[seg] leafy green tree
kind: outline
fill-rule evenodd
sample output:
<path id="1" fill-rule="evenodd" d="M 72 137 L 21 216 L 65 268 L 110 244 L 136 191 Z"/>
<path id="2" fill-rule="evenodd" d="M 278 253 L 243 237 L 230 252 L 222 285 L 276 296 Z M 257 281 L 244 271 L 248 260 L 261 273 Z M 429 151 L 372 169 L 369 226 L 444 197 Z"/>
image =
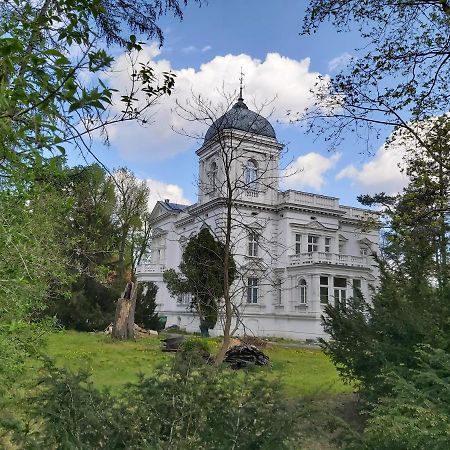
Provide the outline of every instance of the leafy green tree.
<path id="1" fill-rule="evenodd" d="M 162 14 L 173 12 L 178 18 L 182 16 L 180 1 L 140 0 L 132 4 L 116 0 L 40 0 L 33 2 L 22 0 L 6 0 L 2 5 L 0 20 L 0 53 L 2 62 L 0 66 L 0 131 L 3 137 L 0 146 L 0 173 L 7 175 L 15 168 L 32 176 L 35 164 L 39 166 L 41 159 L 49 159 L 75 146 L 85 153 L 90 151 L 91 135 L 95 132 L 105 132 L 109 124 L 133 120 L 146 121 L 145 113 L 161 95 L 170 94 L 174 81 L 172 74 L 164 73 L 162 85 L 158 85 L 153 69 L 147 63 L 133 68 L 130 80 L 132 88 L 120 96 L 102 81 L 101 75 L 111 67 L 113 59 L 106 51 L 104 43 L 117 43 L 129 51 L 140 51 L 141 47 L 135 35 L 127 36 L 121 30 L 126 29 L 149 38 L 157 37 L 162 41 L 162 33 L 156 22 Z M 113 103 L 121 103 L 120 113 L 116 113 L 112 107 Z M 86 73 L 91 75 L 86 83 Z M 125 21 L 128 28 L 121 27 Z"/>
<path id="2" fill-rule="evenodd" d="M 189 240 L 184 250 L 178 273 L 172 268 L 164 272 L 164 280 L 171 295 L 177 297 L 183 294 L 192 294 L 192 308 L 197 314 L 201 321 L 209 328 L 214 328 L 218 315 L 218 304 L 224 294 L 224 273 L 223 269 L 224 245 L 213 237 L 208 228 L 204 228 Z M 232 284 L 236 275 L 236 267 L 232 256 L 228 274 L 228 284 Z"/>
<path id="3" fill-rule="evenodd" d="M 146 213 L 148 206 L 149 189 L 145 182 L 138 180 L 134 174 L 128 169 L 122 168 L 117 171 L 113 174 L 116 190 L 116 200 L 114 212 L 115 225 L 118 231 L 118 271 L 119 279 L 122 279 L 127 268 L 132 270 L 131 264 L 133 259 L 132 254 L 133 249 L 129 247 L 131 237 L 135 235 L 136 231 L 141 229 L 145 220 Z"/>
<path id="4" fill-rule="evenodd" d="M 448 254 L 449 248 L 448 197 L 450 179 L 447 167 L 449 160 L 445 139 L 440 138 L 448 132 L 447 120 L 436 120 L 434 126 L 425 133 L 429 146 L 438 157 L 434 159 L 424 155 L 420 148 L 410 147 L 406 156 L 406 169 L 411 181 L 400 196 L 390 197 L 384 194 L 360 197 L 360 201 L 367 205 L 380 204 L 385 207 L 386 219 L 386 229 L 383 237 L 382 256 L 379 261 L 381 274 L 380 285 L 372 299 L 355 298 L 346 305 L 328 305 L 324 319 L 325 329 L 333 338 L 322 346 L 337 365 L 346 380 L 359 380 L 364 394 L 376 397 L 385 394 L 388 387 L 380 376 L 385 370 L 394 370 L 402 374 L 417 364 L 416 349 L 418 344 L 428 344 L 435 348 L 450 349 L 449 331 L 450 295 Z"/>
<path id="5" fill-rule="evenodd" d="M 66 290 L 71 282 L 70 276 L 65 271 L 67 260 L 62 248 L 65 238 L 60 218 L 66 214 L 67 206 L 52 186 L 42 184 L 36 185 L 31 189 L 19 188 L 10 189 L 4 184 L 0 192 L 0 360 L 0 400 L 23 369 L 23 364 L 30 354 L 34 354 L 40 341 L 40 336 L 49 324 L 42 323 L 40 329 L 39 322 L 48 299 L 54 299 L 61 290 Z"/>
<path id="6" fill-rule="evenodd" d="M 67 192 L 71 205 L 71 210 L 68 220 L 69 232 L 73 238 L 73 244 L 69 247 L 70 256 L 78 273 L 87 273 L 93 276 L 97 275 L 104 280 L 107 272 L 112 269 L 113 261 L 117 253 L 118 234 L 113 219 L 113 214 L 116 202 L 115 186 L 113 181 L 101 166 L 96 164 L 84 167 L 78 167 L 68 170 L 66 186 L 62 186 L 63 190 Z"/>

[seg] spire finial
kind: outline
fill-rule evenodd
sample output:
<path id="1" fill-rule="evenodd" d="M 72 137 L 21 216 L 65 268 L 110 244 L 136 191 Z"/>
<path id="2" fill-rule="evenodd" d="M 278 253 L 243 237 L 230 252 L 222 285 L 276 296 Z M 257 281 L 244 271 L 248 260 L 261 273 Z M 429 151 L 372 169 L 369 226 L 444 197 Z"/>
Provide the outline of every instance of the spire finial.
<path id="1" fill-rule="evenodd" d="M 238 100 L 239 101 L 243 101 L 243 80 L 244 74 L 242 70 L 242 66 L 241 65 L 240 79 L 239 77 L 240 83 L 240 94 Z"/>

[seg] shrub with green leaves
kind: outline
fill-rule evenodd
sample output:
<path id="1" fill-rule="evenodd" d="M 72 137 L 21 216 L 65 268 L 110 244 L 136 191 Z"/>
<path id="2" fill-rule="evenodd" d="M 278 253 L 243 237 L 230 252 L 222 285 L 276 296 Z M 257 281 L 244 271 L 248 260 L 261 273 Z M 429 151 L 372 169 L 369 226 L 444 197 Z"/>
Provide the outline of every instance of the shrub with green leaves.
<path id="1" fill-rule="evenodd" d="M 16 443 L 23 448 L 88 449 L 181 449 L 185 450 L 272 449 L 282 450 L 296 448 L 293 439 L 297 409 L 289 406 L 282 396 L 278 383 L 270 383 L 256 373 L 244 373 L 242 377 L 236 377 L 235 371 L 199 364 L 194 361 L 189 368 L 183 363 L 181 370 L 177 363 L 162 367 L 151 377 L 141 377 L 137 383 L 129 385 L 117 396 L 95 390 L 83 374 L 74 375 L 68 372 L 50 367 L 38 390 L 39 392 L 31 401 L 30 415 L 34 420 L 28 432 L 16 433 Z"/>
<path id="2" fill-rule="evenodd" d="M 386 376 L 386 382 L 392 386 L 392 394 L 381 399 L 372 411 L 364 436 L 365 448 L 372 450 L 420 450 L 424 449 L 435 450 L 448 450 L 450 441 L 450 354 L 442 350 L 436 350 L 429 347 L 421 347 L 417 352 L 418 369 L 410 370 L 405 377 L 392 372 Z"/>

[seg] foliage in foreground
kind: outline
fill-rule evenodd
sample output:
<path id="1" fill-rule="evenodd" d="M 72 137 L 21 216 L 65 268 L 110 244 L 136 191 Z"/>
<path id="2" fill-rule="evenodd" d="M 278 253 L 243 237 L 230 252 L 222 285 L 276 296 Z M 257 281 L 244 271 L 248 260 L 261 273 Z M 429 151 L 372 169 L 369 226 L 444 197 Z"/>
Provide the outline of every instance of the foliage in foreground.
<path id="1" fill-rule="evenodd" d="M 446 450 L 450 441 L 450 355 L 442 350 L 434 350 L 428 347 L 423 347 L 418 350 L 417 355 L 418 369 L 409 371 L 404 377 L 392 372 L 385 378 L 392 388 L 392 394 L 381 399 L 373 410 L 364 435 L 365 448 L 372 450 L 418 450 L 426 448 L 432 450 Z"/>
<path id="2" fill-rule="evenodd" d="M 162 367 L 152 376 L 140 378 L 137 383 L 129 385 L 117 396 L 95 390 L 85 374 L 74 374 L 48 365 L 46 377 L 41 381 L 38 393 L 31 401 L 32 406 L 30 416 L 34 421 L 29 432 L 15 433 L 16 442 L 23 448 L 91 449 L 96 448 L 119 449 L 247 449 L 284 449 L 293 448 L 293 437 L 296 412 L 283 399 L 277 383 L 269 383 L 260 375 L 250 372 L 237 376 L 235 372 L 202 364 L 185 354 L 182 358 L 176 358 L 173 365 Z"/>

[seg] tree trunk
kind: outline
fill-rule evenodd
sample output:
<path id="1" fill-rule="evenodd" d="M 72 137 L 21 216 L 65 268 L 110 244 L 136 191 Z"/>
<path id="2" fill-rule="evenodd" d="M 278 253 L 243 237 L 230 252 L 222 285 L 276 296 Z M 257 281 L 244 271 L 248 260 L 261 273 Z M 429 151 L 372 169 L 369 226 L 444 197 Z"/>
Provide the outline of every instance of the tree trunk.
<path id="1" fill-rule="evenodd" d="M 115 318 L 112 331 L 112 336 L 114 339 L 125 340 L 134 339 L 135 337 L 134 325 L 137 289 L 137 283 L 129 282 L 121 298 L 118 299 L 116 307 Z"/>
<path id="2" fill-rule="evenodd" d="M 228 181 L 227 215 L 226 220 L 225 242 L 223 267 L 224 273 L 224 293 L 225 315 L 225 321 L 223 339 L 221 347 L 215 359 L 215 364 L 218 365 L 222 364 L 225 354 L 229 347 L 231 342 L 231 338 L 230 334 L 233 312 L 230 295 L 229 276 L 230 257 L 231 235 L 232 202 L 232 191 Z"/>

